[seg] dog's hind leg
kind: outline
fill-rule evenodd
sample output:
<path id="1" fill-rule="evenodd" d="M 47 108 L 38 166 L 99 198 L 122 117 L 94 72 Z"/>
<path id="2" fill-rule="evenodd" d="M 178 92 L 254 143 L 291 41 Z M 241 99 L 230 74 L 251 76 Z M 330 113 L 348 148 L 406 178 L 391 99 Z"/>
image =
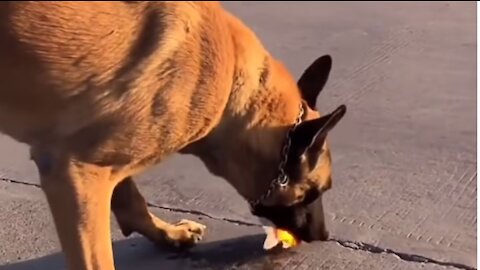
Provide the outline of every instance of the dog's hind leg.
<path id="1" fill-rule="evenodd" d="M 169 244 L 178 247 L 189 247 L 201 240 L 207 227 L 194 221 L 182 220 L 175 224 L 171 224 L 164 221 L 149 212 L 144 198 L 140 193 L 132 178 L 128 177 L 122 181 L 115 187 L 112 198 L 112 209 L 123 234 L 127 236 L 134 232 L 138 232 L 156 244 Z"/>
<path id="2" fill-rule="evenodd" d="M 112 252 L 112 245 L 110 235 L 110 205 L 111 195 L 115 186 L 111 179 L 111 171 L 109 167 L 101 167 L 72 160 L 69 155 L 48 151 L 32 151 L 32 155 L 40 174 L 42 189 L 46 196 L 58 234 L 62 249 L 66 257 L 68 269 L 75 270 L 115 270 Z"/>

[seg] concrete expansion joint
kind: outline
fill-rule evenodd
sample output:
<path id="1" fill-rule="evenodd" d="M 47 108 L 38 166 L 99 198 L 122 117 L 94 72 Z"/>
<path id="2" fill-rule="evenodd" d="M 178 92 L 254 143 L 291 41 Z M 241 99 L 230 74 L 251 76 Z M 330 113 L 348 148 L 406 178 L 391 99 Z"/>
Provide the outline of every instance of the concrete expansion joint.
<path id="1" fill-rule="evenodd" d="M 0 181 L 3 182 L 7 182 L 7 183 L 23 185 L 27 186 L 31 186 L 39 188 L 41 188 L 39 184 L 30 183 L 16 180 L 10 179 L 4 177 L 0 177 Z"/>
<path id="2" fill-rule="evenodd" d="M 221 217 L 216 216 L 202 212 L 203 211 L 194 210 L 190 210 L 186 209 L 163 206 L 147 202 L 148 207 L 156 208 L 172 212 L 183 213 L 199 216 L 204 217 L 215 220 L 231 223 L 237 225 L 247 226 L 252 227 L 260 227 L 261 225 L 259 224 L 247 222 L 239 220 Z"/>
<path id="3" fill-rule="evenodd" d="M 471 267 L 460 263 L 450 262 L 446 262 L 440 261 L 420 255 L 400 252 L 387 248 L 383 248 L 366 243 L 347 240 L 342 240 L 332 239 L 328 241 L 334 242 L 345 248 L 359 251 L 363 251 L 375 254 L 387 254 L 392 255 L 404 261 L 418 263 L 439 265 L 440 266 L 450 267 L 455 269 L 468 270 L 475 270 L 478 268 Z"/>

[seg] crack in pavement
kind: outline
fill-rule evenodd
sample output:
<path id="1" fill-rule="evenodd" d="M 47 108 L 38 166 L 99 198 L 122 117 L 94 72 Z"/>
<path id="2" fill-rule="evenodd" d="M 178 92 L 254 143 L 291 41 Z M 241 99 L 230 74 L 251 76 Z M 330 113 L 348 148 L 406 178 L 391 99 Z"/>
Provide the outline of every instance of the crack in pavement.
<path id="1" fill-rule="evenodd" d="M 354 241 L 346 240 L 331 239 L 327 241 L 335 242 L 345 248 L 363 251 L 375 254 L 390 254 L 399 258 L 404 261 L 418 263 L 428 263 L 448 267 L 452 267 L 457 269 L 468 270 L 475 270 L 478 268 L 471 267 L 460 263 L 450 262 L 444 262 L 429 258 L 421 255 L 411 254 L 395 251 L 391 249 L 387 248 L 383 248 L 362 242 L 358 242 Z"/>
<path id="2" fill-rule="evenodd" d="M 421 263 L 427 263 L 464 270 L 476 270 L 477 268 L 468 266 L 460 263 L 440 261 L 420 255 L 400 252 L 387 248 L 383 248 L 373 245 L 367 243 L 348 240 L 343 240 L 332 238 L 326 241 L 335 243 L 341 246 L 341 247 L 353 250 L 368 252 L 374 254 L 390 254 L 406 262 Z M 201 211 L 170 207 L 159 205 L 153 203 L 147 202 L 147 206 L 150 207 L 172 212 L 183 213 L 210 218 L 214 220 L 226 222 L 237 225 L 253 227 L 261 227 L 261 224 L 247 222 L 239 220 L 215 216 Z M 37 184 L 0 177 L 0 181 L 16 184 L 41 188 L 39 184 Z"/>
<path id="3" fill-rule="evenodd" d="M 38 184 L 31 183 L 27 182 L 19 181 L 11 179 L 6 178 L 4 177 L 0 177 L 0 181 L 6 182 L 9 183 L 18 184 L 27 186 L 31 186 L 39 188 L 41 188 L 42 187 Z"/>
<path id="4" fill-rule="evenodd" d="M 252 227 L 260 227 L 261 225 L 259 224 L 247 222 L 239 220 L 221 217 L 214 216 L 197 210 L 189 210 L 164 206 L 158 205 L 148 202 L 147 201 L 147 206 L 164 210 L 174 212 L 181 213 L 185 213 L 194 215 L 207 217 L 214 220 L 223 221 L 237 225 L 247 226 Z"/>

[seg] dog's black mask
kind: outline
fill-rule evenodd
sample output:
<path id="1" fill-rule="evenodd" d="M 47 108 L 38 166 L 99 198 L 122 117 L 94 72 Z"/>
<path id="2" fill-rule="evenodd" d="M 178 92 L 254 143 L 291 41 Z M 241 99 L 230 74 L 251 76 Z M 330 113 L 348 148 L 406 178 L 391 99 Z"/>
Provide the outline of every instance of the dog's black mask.
<path id="1" fill-rule="evenodd" d="M 309 242 L 319 240 L 323 241 L 328 239 L 328 233 L 325 226 L 325 219 L 323 210 L 322 197 L 320 192 L 316 189 L 308 191 L 303 201 L 291 206 L 265 206 L 261 204 L 256 205 L 252 210 L 252 214 L 256 216 L 268 219 L 278 228 L 286 230 L 294 234 L 296 238 L 303 240 L 301 241 Z"/>

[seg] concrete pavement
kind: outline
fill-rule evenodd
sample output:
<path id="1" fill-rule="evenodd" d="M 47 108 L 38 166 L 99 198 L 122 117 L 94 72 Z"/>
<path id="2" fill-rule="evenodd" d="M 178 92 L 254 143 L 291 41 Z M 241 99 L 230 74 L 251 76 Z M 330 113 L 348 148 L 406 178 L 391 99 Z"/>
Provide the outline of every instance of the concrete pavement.
<path id="1" fill-rule="evenodd" d="M 140 187 L 157 213 L 172 222 L 180 218 L 201 219 L 209 228 L 206 240 L 187 254 L 174 254 L 159 251 L 142 238 L 134 237 L 125 240 L 115 228 L 114 235 L 116 260 L 118 269 L 281 269 L 407 269 L 476 269 L 476 195 L 476 7 L 474 2 L 367 3 L 337 2 L 233 2 L 224 4 L 255 30 L 272 54 L 283 60 L 297 77 L 318 55 L 331 54 L 334 62 L 331 77 L 319 100 L 319 108 L 326 112 L 345 102 L 349 109 L 348 113 L 330 137 L 334 162 L 334 189 L 325 195 L 328 226 L 334 241 L 304 245 L 290 252 L 267 256 L 260 249 L 264 238 L 257 220 L 249 214 L 247 205 L 225 181 L 211 176 L 197 159 L 187 156 L 175 156 L 138 177 Z M 52 223 L 43 196 L 38 188 L 38 176 L 24 146 L 0 135 L 0 269 L 62 269 L 63 265 Z"/>

